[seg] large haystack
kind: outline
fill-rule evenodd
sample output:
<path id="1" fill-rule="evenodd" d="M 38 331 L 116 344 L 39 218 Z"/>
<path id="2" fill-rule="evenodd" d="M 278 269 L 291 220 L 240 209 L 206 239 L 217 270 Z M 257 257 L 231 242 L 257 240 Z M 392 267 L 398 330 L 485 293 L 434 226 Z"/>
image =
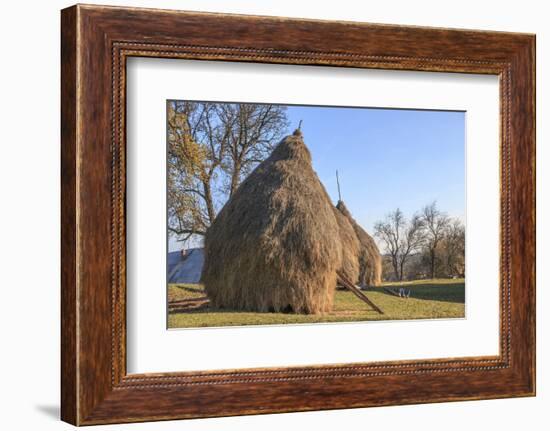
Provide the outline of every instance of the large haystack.
<path id="1" fill-rule="evenodd" d="M 380 285 L 382 280 L 382 259 L 378 247 L 373 239 L 354 219 L 344 203 L 340 200 L 336 207 L 339 211 L 349 222 L 353 228 L 360 244 L 360 249 L 358 254 L 356 255 L 359 263 L 359 274 L 358 278 L 350 278 L 350 280 L 357 280 L 359 285 L 372 287 Z"/>
<path id="2" fill-rule="evenodd" d="M 331 311 L 336 283 L 336 271 L 341 268 L 342 250 L 339 227 L 332 204 L 312 167 L 310 154 L 302 139 L 300 132 L 295 132 L 294 136 L 287 137 L 276 147 L 271 156 L 259 165 L 244 181 L 223 208 L 209 229 L 205 239 L 205 261 L 202 280 L 213 307 L 264 312 L 270 311 L 303 313 L 310 314 Z"/>

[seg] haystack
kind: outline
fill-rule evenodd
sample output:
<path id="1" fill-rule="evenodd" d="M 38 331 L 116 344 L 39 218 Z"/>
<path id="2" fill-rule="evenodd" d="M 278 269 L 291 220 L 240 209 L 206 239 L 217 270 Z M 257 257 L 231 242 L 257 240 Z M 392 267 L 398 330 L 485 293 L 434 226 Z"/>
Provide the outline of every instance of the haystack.
<path id="1" fill-rule="evenodd" d="M 358 284 L 364 286 L 380 286 L 382 279 L 382 259 L 378 247 L 373 239 L 354 219 L 341 199 L 336 206 L 337 209 L 352 226 L 360 245 L 358 254 L 356 256 L 359 267 L 359 276 L 355 278 L 347 277 L 351 280 L 357 280 Z M 343 267 L 351 265 L 343 263 Z"/>
<path id="2" fill-rule="evenodd" d="M 205 239 L 205 259 L 202 280 L 213 307 L 262 312 L 289 312 L 311 314 L 323 313 L 331 310 L 336 286 L 336 272 L 342 265 L 342 249 L 339 226 L 334 209 L 327 194 L 312 167 L 310 153 L 303 141 L 301 133 L 297 132 L 281 141 L 268 159 L 264 161 L 246 178 L 220 212 L 208 230 Z"/>
<path id="3" fill-rule="evenodd" d="M 362 248 L 357 236 L 352 225 L 345 215 L 336 208 L 333 207 L 339 229 L 340 242 L 342 249 L 342 260 L 339 272 L 345 276 L 349 280 L 356 283 L 359 279 L 360 272 L 359 259 L 360 251 Z"/>

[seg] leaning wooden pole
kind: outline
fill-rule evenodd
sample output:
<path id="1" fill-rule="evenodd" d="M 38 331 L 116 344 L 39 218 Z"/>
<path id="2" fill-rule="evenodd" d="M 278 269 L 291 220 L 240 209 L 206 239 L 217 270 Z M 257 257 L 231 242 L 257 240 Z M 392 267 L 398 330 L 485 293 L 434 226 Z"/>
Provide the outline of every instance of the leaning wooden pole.
<path id="1" fill-rule="evenodd" d="M 352 292 L 356 296 L 363 301 L 380 314 L 384 314 L 384 312 L 369 299 L 362 291 L 345 276 L 341 272 L 337 271 L 337 282 Z"/>
<path id="2" fill-rule="evenodd" d="M 340 202 L 342 200 L 341 196 L 341 192 L 339 179 L 338 170 L 336 170 L 336 177 L 338 193 L 338 201 Z"/>

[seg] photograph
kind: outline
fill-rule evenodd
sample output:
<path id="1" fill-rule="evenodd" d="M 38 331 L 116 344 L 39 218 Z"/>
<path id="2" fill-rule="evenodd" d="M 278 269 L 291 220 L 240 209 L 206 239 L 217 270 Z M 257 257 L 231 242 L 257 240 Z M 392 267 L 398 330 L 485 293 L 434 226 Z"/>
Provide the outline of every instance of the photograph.
<path id="1" fill-rule="evenodd" d="M 540 369 L 545 312 L 536 292 L 545 265 L 537 265 L 545 198 L 537 202 L 537 186 L 545 182 L 535 138 L 545 126 L 545 97 L 535 92 L 550 74 L 539 73 L 550 32 L 542 7 L 529 0 L 515 8 L 467 1 L 451 13 L 433 0 L 429 4 L 338 2 L 312 8 L 310 2 L 198 2 L 182 7 L 162 2 L 119 0 L 117 5 L 36 3 L 34 14 L 12 2 L 6 12 L 21 8 L 21 19 L 7 19 L 10 67 L 4 67 L 8 110 L 6 149 L 22 156 L 6 158 L 6 191 L 16 198 L 6 206 L 9 263 L 3 326 L 14 347 L 5 355 L 10 405 L 5 429 L 52 429 L 91 425 L 159 429 L 206 428 L 249 430 L 364 428 L 365 424 L 391 429 L 462 430 L 477 426 L 480 418 L 503 431 L 524 427 L 525 419 L 542 424 L 549 400 L 536 391 L 550 380 Z M 32 290 L 19 287 L 32 269 L 39 277 Z M 40 100 L 48 108 L 33 116 L 28 101 Z M 40 248 L 29 266 L 38 230 Z M 41 138 L 27 132 L 31 123 Z M 52 243 L 58 250 L 42 249 Z"/>
<path id="2" fill-rule="evenodd" d="M 466 115 L 464 111 L 337 106 L 322 106 L 183 100 L 166 101 L 166 144 L 167 328 L 184 328 L 466 318 L 466 229 L 465 138 Z"/>

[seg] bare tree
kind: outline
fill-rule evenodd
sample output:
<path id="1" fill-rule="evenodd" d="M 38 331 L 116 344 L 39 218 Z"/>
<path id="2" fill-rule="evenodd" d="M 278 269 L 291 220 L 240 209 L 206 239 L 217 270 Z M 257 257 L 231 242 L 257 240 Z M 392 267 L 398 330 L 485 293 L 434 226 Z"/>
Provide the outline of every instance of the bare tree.
<path id="1" fill-rule="evenodd" d="M 390 257 L 393 270 L 396 279 L 402 281 L 405 265 L 410 256 L 417 251 L 424 241 L 423 228 L 423 223 L 421 217 L 415 214 L 409 222 L 398 207 L 396 210 L 388 214 L 385 220 L 377 222 L 374 227 L 375 235 L 383 242 Z"/>
<path id="2" fill-rule="evenodd" d="M 171 234 L 184 241 L 195 235 L 203 236 L 216 216 L 219 209 L 235 191 L 240 183 L 256 165 L 267 157 L 277 142 L 281 139 L 288 128 L 286 108 L 274 105 L 212 103 L 177 101 L 168 103 L 168 228 Z"/>
<path id="3" fill-rule="evenodd" d="M 429 263 L 430 275 L 432 279 L 435 278 L 436 272 L 436 264 L 438 256 L 438 248 L 443 240 L 448 228 L 450 220 L 446 213 L 440 211 L 437 207 L 436 200 L 430 204 L 424 207 L 421 212 L 420 218 L 424 227 L 425 237 L 424 246 L 428 255 Z"/>
<path id="4" fill-rule="evenodd" d="M 457 276 L 464 277 L 465 271 L 465 228 L 462 222 L 458 219 L 452 219 L 447 228 L 443 242 L 443 249 L 446 271 L 449 276 Z"/>
<path id="5" fill-rule="evenodd" d="M 200 103 L 174 102 L 169 104 L 168 111 L 168 225 L 170 232 L 185 240 L 194 234 L 204 235 L 207 228 L 215 216 L 215 209 L 213 189 L 213 183 L 222 162 L 226 143 L 220 136 L 223 132 L 218 124 L 213 125 L 211 121 L 215 108 L 214 104 Z"/>
<path id="6" fill-rule="evenodd" d="M 227 189 L 229 196 L 233 194 L 242 180 L 252 171 L 255 166 L 266 158 L 271 152 L 275 144 L 281 139 L 288 128 L 288 121 L 286 115 L 286 108 L 275 105 L 241 104 L 218 104 L 220 120 L 225 124 L 229 125 L 228 132 L 229 133 L 224 161 L 224 167 L 228 180 Z"/>
<path id="7" fill-rule="evenodd" d="M 401 257 L 399 261 L 400 267 L 400 280 L 402 280 L 404 271 L 405 264 L 412 254 L 417 252 L 423 244 L 425 239 L 424 232 L 424 225 L 421 217 L 415 213 L 409 222 L 405 232 L 405 238 L 401 246 Z"/>

